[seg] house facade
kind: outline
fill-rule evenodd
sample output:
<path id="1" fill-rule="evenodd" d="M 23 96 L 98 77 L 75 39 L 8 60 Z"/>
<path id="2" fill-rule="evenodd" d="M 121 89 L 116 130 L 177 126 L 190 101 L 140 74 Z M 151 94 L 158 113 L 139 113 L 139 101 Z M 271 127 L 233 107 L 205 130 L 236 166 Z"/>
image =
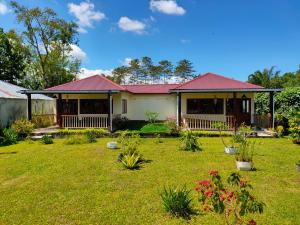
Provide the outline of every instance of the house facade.
<path id="1" fill-rule="evenodd" d="M 31 118 L 31 94 L 41 93 L 46 94 L 55 94 L 57 103 L 57 120 L 60 127 L 73 128 L 99 127 L 113 129 L 112 124 L 113 119 L 117 117 L 125 117 L 131 120 L 147 120 L 145 112 L 150 111 L 159 113 L 158 120 L 165 120 L 168 118 L 172 118 L 176 119 L 178 125 L 193 129 L 201 129 L 210 130 L 214 129 L 212 124 L 217 121 L 222 122 L 227 125 L 228 129 L 235 129 L 240 123 L 252 124 L 259 123 L 262 119 L 257 117 L 254 112 L 254 94 L 258 92 L 270 92 L 270 113 L 264 125 L 271 127 L 274 123 L 272 119 L 274 114 L 273 97 L 275 89 L 266 89 L 260 86 L 239 81 L 219 75 L 211 73 L 207 73 L 182 84 L 150 84 L 128 85 L 120 85 L 113 82 L 101 75 L 97 75 L 83 79 L 60 85 L 39 91 L 34 91 L 26 90 L 21 92 L 28 95 L 28 117 Z"/>

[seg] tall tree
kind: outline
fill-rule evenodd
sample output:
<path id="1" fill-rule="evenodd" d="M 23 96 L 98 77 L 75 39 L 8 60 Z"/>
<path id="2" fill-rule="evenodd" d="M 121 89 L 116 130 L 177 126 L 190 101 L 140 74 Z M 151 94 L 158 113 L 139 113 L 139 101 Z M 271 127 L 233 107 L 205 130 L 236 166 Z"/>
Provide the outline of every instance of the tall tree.
<path id="1" fill-rule="evenodd" d="M 140 83 L 141 83 L 141 78 L 143 73 L 142 72 L 141 65 L 139 64 L 141 64 L 139 59 L 134 59 L 129 62 L 129 73 L 131 74 L 129 79 L 129 83 L 133 84 Z"/>
<path id="2" fill-rule="evenodd" d="M 130 76 L 129 72 L 129 68 L 125 66 L 123 66 L 115 68 L 112 72 L 112 76 L 108 76 L 109 79 L 119 84 L 126 84 L 128 81 L 129 76 Z"/>
<path id="3" fill-rule="evenodd" d="M 161 75 L 160 77 L 162 78 L 164 83 L 167 83 L 167 80 L 169 77 L 170 79 L 173 74 L 173 66 L 171 62 L 167 60 L 161 60 L 159 63 L 160 70 L 159 71 Z"/>
<path id="4" fill-rule="evenodd" d="M 0 79 L 14 84 L 20 84 L 21 80 L 25 77 L 25 68 L 27 63 L 29 59 L 29 53 L 28 49 L 24 46 L 23 47 L 21 39 L 14 31 L 10 31 L 6 34 L 1 27 L 0 29 Z"/>
<path id="5" fill-rule="evenodd" d="M 192 62 L 186 59 L 183 59 L 178 62 L 176 67 L 175 70 L 175 76 L 180 80 L 183 82 L 187 81 L 187 80 L 191 79 L 195 76 L 194 74 L 195 70 L 193 68 Z"/>
<path id="6" fill-rule="evenodd" d="M 275 71 L 275 67 L 274 66 L 269 69 L 264 69 L 263 71 L 259 71 L 259 70 L 248 76 L 248 82 L 254 84 L 262 86 L 268 88 L 280 88 L 282 87 L 280 79 L 280 71 Z"/>
<path id="7" fill-rule="evenodd" d="M 19 5 L 16 1 L 12 1 L 11 5 L 17 17 L 17 21 L 23 24 L 25 29 L 23 33 L 25 44 L 30 47 L 32 57 L 32 63 L 27 70 L 28 72 L 25 83 L 33 84 L 34 88 L 45 88 L 67 82 L 75 79 L 79 71 L 80 61 L 70 56 L 73 44 L 77 44 L 76 37 L 76 24 L 72 22 L 67 22 L 59 17 L 53 10 L 49 8 L 41 9 L 37 7 L 30 9 L 24 6 Z"/>

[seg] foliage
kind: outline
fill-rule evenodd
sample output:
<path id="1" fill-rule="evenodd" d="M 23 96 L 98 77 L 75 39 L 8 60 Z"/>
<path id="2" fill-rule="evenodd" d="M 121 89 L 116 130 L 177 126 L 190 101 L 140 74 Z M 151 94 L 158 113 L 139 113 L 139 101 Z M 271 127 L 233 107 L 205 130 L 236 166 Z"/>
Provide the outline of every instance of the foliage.
<path id="1" fill-rule="evenodd" d="M 279 138 L 283 137 L 284 129 L 284 127 L 280 125 L 276 127 L 276 131 L 277 135 Z"/>
<path id="2" fill-rule="evenodd" d="M 150 123 L 155 123 L 159 115 L 159 113 L 157 112 L 146 111 L 145 114 L 147 118 Z"/>
<path id="3" fill-rule="evenodd" d="M 24 78 L 25 74 L 25 68 L 29 58 L 29 52 L 27 48 L 22 45 L 22 40 L 14 31 L 10 31 L 6 34 L 1 27 L 0 29 L 0 80 L 2 80 L 13 84 L 17 84 Z"/>
<path id="4" fill-rule="evenodd" d="M 198 141 L 198 139 L 191 131 L 187 131 L 189 132 L 184 133 L 181 138 L 181 143 L 180 150 L 196 152 L 194 151 L 202 151 L 201 145 Z"/>
<path id="5" fill-rule="evenodd" d="M 215 131 L 198 130 L 195 130 L 191 131 L 182 131 L 180 132 L 180 136 L 181 136 L 187 133 L 188 132 L 192 132 L 194 136 L 199 137 L 220 137 L 220 133 Z M 224 137 L 231 137 L 233 135 L 232 132 L 226 131 L 221 131 L 221 135 Z"/>
<path id="6" fill-rule="evenodd" d="M 72 135 L 85 135 L 90 132 L 93 132 L 96 136 L 98 138 L 108 134 L 109 132 L 108 133 L 107 129 L 97 128 L 81 129 L 70 129 L 64 128 L 66 129 L 61 129 L 60 128 L 59 133 L 61 136 Z"/>
<path id="7" fill-rule="evenodd" d="M 233 173 L 229 176 L 227 180 L 228 186 L 225 186 L 221 177 L 215 169 L 210 172 L 210 179 L 198 181 L 198 185 L 195 189 L 199 195 L 199 202 L 201 203 L 204 210 L 210 212 L 214 212 L 218 214 L 223 214 L 227 225 L 238 224 L 244 224 L 244 217 L 248 214 L 259 213 L 263 213 L 264 208 L 265 204 L 257 200 L 250 192 L 252 186 L 237 173 Z M 247 224 L 256 224 L 255 220 L 249 220 Z"/>
<path id="8" fill-rule="evenodd" d="M 54 125 L 54 119 L 52 115 L 33 115 L 32 118 L 31 122 L 33 123 L 35 128 L 41 128 L 48 127 L 52 125 Z"/>
<path id="9" fill-rule="evenodd" d="M 161 194 L 161 197 L 163 202 L 163 206 L 166 212 L 172 213 L 171 214 L 171 215 L 185 218 L 189 218 L 189 217 L 193 212 L 191 205 L 192 199 L 190 196 L 190 190 L 187 190 L 186 187 L 180 188 L 168 187 L 170 188 L 164 188 L 164 190 Z"/>
<path id="10" fill-rule="evenodd" d="M 49 144 L 53 144 L 53 138 L 49 135 L 43 135 L 42 139 L 41 137 L 41 142 L 44 144 L 48 145 Z"/>
<path id="11" fill-rule="evenodd" d="M 300 110 L 293 118 L 289 120 L 289 124 L 290 128 L 289 127 L 290 135 L 291 140 L 292 138 L 293 143 L 298 144 L 300 144 Z"/>
<path id="12" fill-rule="evenodd" d="M 235 156 L 237 161 L 248 162 L 252 162 L 253 158 L 253 153 L 255 145 L 256 144 L 255 141 L 250 141 L 247 137 L 251 134 L 252 130 L 250 126 L 246 126 L 244 123 L 239 127 L 238 132 L 234 137 L 234 142 L 237 143 L 237 151 Z"/>
<path id="13" fill-rule="evenodd" d="M 184 82 L 193 78 L 195 77 L 194 72 L 195 72 L 193 68 L 192 62 L 186 59 L 184 59 L 179 61 L 175 69 L 174 75 L 180 80 L 184 81 Z"/>
<path id="14" fill-rule="evenodd" d="M 91 130 L 91 131 L 86 132 L 85 136 L 87 140 L 88 143 L 93 143 L 97 142 L 97 138 L 96 140 L 97 136 L 97 133 Z"/>
<path id="15" fill-rule="evenodd" d="M 75 135 L 70 135 L 65 138 L 64 143 L 64 144 L 69 145 L 74 145 L 87 143 L 87 140 L 85 136 L 78 134 L 73 134 Z"/>
<path id="16" fill-rule="evenodd" d="M 150 123 L 148 124 L 147 124 L 140 129 L 140 133 L 150 133 L 154 134 L 157 133 L 170 133 L 170 131 L 168 127 L 163 123 Z"/>
<path id="17" fill-rule="evenodd" d="M 160 136 L 160 134 L 156 134 L 155 143 L 158 144 L 163 143 L 163 141 Z"/>
<path id="18" fill-rule="evenodd" d="M 18 135 L 18 137 L 22 139 L 22 138 L 26 138 L 26 137 L 30 136 L 30 135 L 34 129 L 34 124 L 28 120 L 23 118 L 17 120 L 12 124 L 11 128 L 15 130 Z"/>
<path id="19" fill-rule="evenodd" d="M 31 9 L 21 5 L 15 1 L 11 1 L 11 6 L 16 15 L 18 22 L 24 25 L 24 30 L 22 34 L 24 37 L 24 45 L 30 49 L 31 58 L 31 62 L 26 69 L 27 74 L 23 84 L 34 89 L 40 89 L 49 87 L 68 82 L 74 80 L 79 71 L 80 61 L 71 56 L 72 46 L 77 44 L 75 39 L 77 26 L 74 22 L 67 22 L 61 18 L 50 8 L 41 9 L 37 7 Z"/>
<path id="20" fill-rule="evenodd" d="M 124 167 L 131 170 L 136 169 L 138 169 L 140 166 L 142 161 L 141 160 L 141 156 L 139 154 L 133 153 L 135 154 L 123 154 L 122 159 L 121 157 L 121 162 Z"/>
<path id="21" fill-rule="evenodd" d="M 165 122 L 166 126 L 169 128 L 170 132 L 170 133 L 175 135 L 179 134 L 180 130 L 180 127 L 177 125 L 176 118 L 168 117 Z"/>
<path id="22" fill-rule="evenodd" d="M 4 145 L 5 146 L 15 144 L 18 142 L 18 136 L 15 130 L 10 128 L 4 128 L 3 131 L 3 136 L 0 140 L 0 145 Z"/>
<path id="23" fill-rule="evenodd" d="M 114 131 L 115 130 L 122 130 L 126 128 L 128 123 L 128 118 L 124 116 L 118 116 L 114 117 L 112 121 Z"/>

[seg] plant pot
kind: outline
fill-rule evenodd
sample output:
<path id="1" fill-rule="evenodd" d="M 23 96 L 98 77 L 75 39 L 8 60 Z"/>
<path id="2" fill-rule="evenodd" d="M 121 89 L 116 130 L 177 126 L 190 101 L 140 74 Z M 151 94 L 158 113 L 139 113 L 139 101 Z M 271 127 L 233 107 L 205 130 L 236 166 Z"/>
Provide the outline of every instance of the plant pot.
<path id="1" fill-rule="evenodd" d="M 300 164 L 296 164 L 296 169 L 299 173 L 300 171 Z"/>
<path id="2" fill-rule="evenodd" d="M 116 149 L 117 147 L 117 142 L 113 141 L 112 142 L 108 142 L 107 144 L 107 148 L 112 149 Z"/>
<path id="3" fill-rule="evenodd" d="M 246 162 L 240 161 L 236 161 L 236 165 L 238 170 L 245 171 L 250 171 L 252 168 L 252 162 Z"/>
<path id="4" fill-rule="evenodd" d="M 236 147 L 230 146 L 224 148 L 224 152 L 227 154 L 234 155 L 236 154 Z"/>

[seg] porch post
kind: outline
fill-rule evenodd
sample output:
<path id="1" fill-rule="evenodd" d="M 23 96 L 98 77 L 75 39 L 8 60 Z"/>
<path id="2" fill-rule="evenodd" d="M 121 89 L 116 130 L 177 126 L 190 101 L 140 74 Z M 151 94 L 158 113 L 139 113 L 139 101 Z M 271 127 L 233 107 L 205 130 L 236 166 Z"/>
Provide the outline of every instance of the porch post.
<path id="1" fill-rule="evenodd" d="M 27 94 L 27 118 L 28 120 L 32 120 L 32 107 L 31 98 L 31 94 L 27 93 L 26 96 Z"/>
<path id="2" fill-rule="evenodd" d="M 111 92 L 108 92 L 108 97 L 109 107 L 108 120 L 109 126 L 108 128 L 111 133 L 112 131 L 112 97 Z"/>
<path id="3" fill-rule="evenodd" d="M 57 122 L 60 128 L 62 127 L 62 118 L 61 114 L 62 102 L 62 98 L 61 94 L 58 94 L 57 105 Z"/>
<path id="4" fill-rule="evenodd" d="M 269 109 L 271 117 L 271 128 L 274 128 L 274 121 L 275 123 L 274 118 L 274 93 L 272 90 L 269 95 L 269 103 L 270 109 Z"/>
<path id="5" fill-rule="evenodd" d="M 238 118 L 237 107 L 237 98 L 236 94 L 238 93 L 234 92 L 233 93 L 233 103 L 234 119 L 234 132 L 236 133 L 238 125 L 238 120 L 237 116 Z"/>
<path id="6" fill-rule="evenodd" d="M 181 93 L 179 92 L 177 92 L 177 126 L 181 126 Z"/>

